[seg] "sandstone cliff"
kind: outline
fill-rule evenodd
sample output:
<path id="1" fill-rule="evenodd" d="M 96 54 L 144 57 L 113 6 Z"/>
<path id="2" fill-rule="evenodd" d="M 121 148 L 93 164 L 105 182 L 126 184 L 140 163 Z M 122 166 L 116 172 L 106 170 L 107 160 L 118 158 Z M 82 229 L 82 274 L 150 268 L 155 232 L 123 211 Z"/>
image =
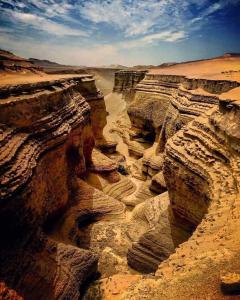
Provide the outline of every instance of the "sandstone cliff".
<path id="1" fill-rule="evenodd" d="M 102 132 L 105 122 L 105 106 L 103 97 L 97 89 L 91 76 L 87 75 L 73 77 L 25 84 L 1 86 L 0 114 L 1 130 L 1 155 L 0 159 L 1 167 L 0 181 L 1 203 L 0 209 L 1 237 L 1 248 L 0 277 L 9 287 L 14 289 L 26 299 L 79 299 L 81 285 L 97 268 L 97 258 L 96 254 L 56 240 L 45 234 L 60 216 L 76 202 L 74 196 L 80 188 L 78 178 L 84 176 L 88 168 L 96 169 L 92 154 L 94 144 L 103 145 L 105 141 Z M 97 170 L 107 172 L 116 170 L 116 166 L 112 163 L 111 167 L 105 167 L 102 160 Z M 105 214 L 109 209 L 99 208 L 100 214 Z M 88 210 L 93 209 L 93 204 L 89 201 Z"/>
<path id="2" fill-rule="evenodd" d="M 0 230 L 2 241 L 0 248 L 0 295 L 5 299 L 78 299 L 84 295 L 84 299 L 228 299 L 229 290 L 236 288 L 240 266 L 238 257 L 240 246 L 239 168 L 240 164 L 239 133 L 239 80 L 224 78 L 207 78 L 206 74 L 198 77 L 172 70 L 172 66 L 149 72 L 120 72 L 116 74 L 116 92 L 122 92 L 127 101 L 128 117 L 123 99 L 115 94 L 106 101 L 110 117 L 107 116 L 103 95 L 96 87 L 91 75 L 48 76 L 28 83 L 1 85 L 0 112 L 0 183 Z M 95 280 L 83 294 L 82 287 L 86 288 L 86 281 L 92 278 L 99 271 L 100 279 Z M 116 142 L 107 141 L 102 129 L 116 139 L 119 153 L 115 152 Z M 184 69 L 182 65 L 174 67 Z M 229 282 L 235 283 L 229 288 Z"/>
<path id="3" fill-rule="evenodd" d="M 151 299 L 229 299 L 220 291 L 221 276 L 229 272 L 234 273 L 239 271 L 238 253 L 240 244 L 239 219 L 239 158 L 237 121 L 239 109 L 238 101 L 221 100 L 220 104 L 209 111 L 206 115 L 196 118 L 167 142 L 163 169 L 169 193 L 170 201 L 174 214 L 180 222 L 197 228 L 190 239 L 178 247 L 175 253 L 167 260 L 159 266 L 155 279 L 141 280 L 135 287 L 122 297 L 122 299 Z"/>
<path id="4" fill-rule="evenodd" d="M 130 101 L 132 99 L 134 92 L 134 90 L 133 90 L 137 83 L 139 83 L 144 77 L 147 72 L 148 71 L 134 71 L 120 70 L 122 71 L 117 71 L 115 74 L 115 78 L 113 92 L 119 93 L 123 94 L 126 101 Z"/>
<path id="5" fill-rule="evenodd" d="M 125 279 L 130 284 L 124 283 L 130 288 L 124 293 L 122 277 L 117 275 L 112 277 L 115 288 L 106 281 L 101 281 L 102 293 L 106 299 L 114 299 L 114 290 L 118 295 L 115 299 L 230 299 L 221 288 L 221 281 L 222 275 L 239 273 L 238 251 L 240 246 L 239 217 L 239 143 L 238 125 L 239 99 L 239 80 L 200 79 L 177 75 L 147 74 L 144 79 L 134 89 L 134 97 L 128 109 L 133 128 L 155 130 L 157 137 L 154 147 L 147 150 L 143 160 L 143 167 L 142 171 L 150 175 L 155 183 L 155 191 L 162 193 L 167 187 L 168 193 L 144 201 L 136 206 L 132 214 L 129 235 L 133 242 L 128 252 L 128 263 L 134 268 L 142 272 L 152 272 L 157 270 L 154 276 L 141 277 L 128 275 Z M 162 119 L 158 124 L 154 123 L 154 113 L 162 113 Z M 152 95 L 158 94 L 154 110 L 146 109 L 153 106 Z M 138 93 L 148 94 L 143 101 L 138 100 Z M 142 102 L 146 103 L 143 109 Z M 161 118 L 156 117 L 157 122 Z"/>

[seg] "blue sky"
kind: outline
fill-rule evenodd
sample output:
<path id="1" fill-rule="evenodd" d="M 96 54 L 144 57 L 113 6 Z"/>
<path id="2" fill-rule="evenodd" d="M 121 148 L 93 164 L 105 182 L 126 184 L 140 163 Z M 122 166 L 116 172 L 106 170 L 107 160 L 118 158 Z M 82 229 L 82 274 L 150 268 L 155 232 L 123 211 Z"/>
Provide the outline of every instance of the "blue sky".
<path id="1" fill-rule="evenodd" d="M 97 65 L 120 64 L 126 65 L 149 64 L 159 64 L 165 62 L 181 61 L 212 57 L 228 52 L 240 52 L 240 0 L 222 0 L 218 1 L 200 0 L 41 0 L 0 0 L 0 47 L 14 52 L 22 56 L 48 59 L 62 63 L 74 65 L 86 65 L 90 66 Z"/>

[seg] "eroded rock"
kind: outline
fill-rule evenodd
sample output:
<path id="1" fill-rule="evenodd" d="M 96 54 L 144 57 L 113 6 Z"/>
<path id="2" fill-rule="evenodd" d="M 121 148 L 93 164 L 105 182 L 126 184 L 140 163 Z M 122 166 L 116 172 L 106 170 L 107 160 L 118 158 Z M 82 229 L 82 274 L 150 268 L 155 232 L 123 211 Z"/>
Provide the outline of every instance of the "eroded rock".
<path id="1" fill-rule="evenodd" d="M 12 87 L 3 88 L 6 98 L 2 99 L 0 103 L 1 136 L 0 140 L 1 146 L 1 200 L 0 217 L 2 242 L 0 247 L 1 257 L 0 277 L 9 286 L 28 299 L 78 299 L 80 295 L 80 288 L 82 283 L 97 270 L 97 257 L 94 253 L 50 239 L 43 233 L 43 229 L 49 228 L 53 221 L 65 211 L 71 201 L 71 195 L 75 190 L 77 178 L 85 173 L 88 165 L 92 163 L 92 151 L 94 144 L 94 136 L 92 132 L 90 120 L 90 106 L 80 93 L 83 76 L 64 80 L 41 83 L 29 84 Z M 95 89 L 91 95 L 95 94 L 98 99 L 98 94 Z"/>

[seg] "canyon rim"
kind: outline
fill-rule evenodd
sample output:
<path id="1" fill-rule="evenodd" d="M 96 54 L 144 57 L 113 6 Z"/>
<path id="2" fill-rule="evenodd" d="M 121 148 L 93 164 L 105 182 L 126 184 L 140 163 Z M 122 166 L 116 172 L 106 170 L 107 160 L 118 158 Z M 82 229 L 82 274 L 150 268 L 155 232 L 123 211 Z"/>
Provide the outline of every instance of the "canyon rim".
<path id="1" fill-rule="evenodd" d="M 0 299 L 7 300 L 131 300 L 135 299 L 158 300 L 201 300 L 240 299 L 240 31 L 240 1 L 179 1 L 76 0 L 10 1 L 0 0 L 0 249 Z"/>

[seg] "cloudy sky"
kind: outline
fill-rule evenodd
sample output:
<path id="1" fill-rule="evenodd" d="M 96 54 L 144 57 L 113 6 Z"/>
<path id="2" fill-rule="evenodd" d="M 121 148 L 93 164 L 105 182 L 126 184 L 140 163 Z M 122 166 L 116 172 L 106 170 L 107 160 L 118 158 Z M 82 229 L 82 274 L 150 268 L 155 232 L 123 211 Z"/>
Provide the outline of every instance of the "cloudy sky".
<path id="1" fill-rule="evenodd" d="M 120 64 L 126 65 L 149 64 L 157 64 L 168 62 L 190 60 L 216 56 L 228 52 L 240 52 L 240 0 L 222 0 L 218 1 L 200 0 L 41 0 L 0 0 L 0 48 L 12 51 L 22 56 L 48 59 L 62 63 L 74 65 L 93 65 Z"/>

